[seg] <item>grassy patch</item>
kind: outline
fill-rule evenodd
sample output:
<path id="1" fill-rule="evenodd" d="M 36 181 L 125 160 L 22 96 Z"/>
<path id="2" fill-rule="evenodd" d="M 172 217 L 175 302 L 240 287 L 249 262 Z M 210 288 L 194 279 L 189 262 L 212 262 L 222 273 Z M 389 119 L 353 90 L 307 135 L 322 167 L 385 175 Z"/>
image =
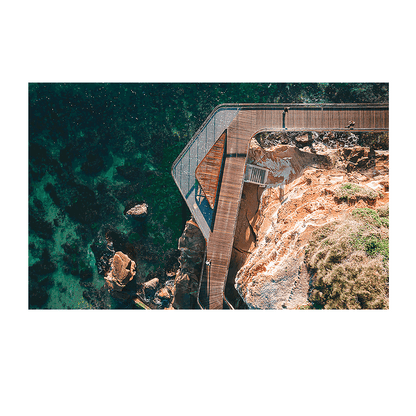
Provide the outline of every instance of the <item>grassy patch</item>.
<path id="1" fill-rule="evenodd" d="M 359 185 L 352 183 L 345 183 L 340 186 L 335 190 L 335 194 L 336 198 L 349 201 L 351 199 L 375 200 L 378 198 L 382 198 L 383 194 L 372 189 L 363 187 Z"/>
<path id="2" fill-rule="evenodd" d="M 313 233 L 306 255 L 306 262 L 312 276 L 310 295 L 309 299 L 314 308 L 337 309 L 388 309 L 388 269 L 389 247 L 388 230 L 385 226 L 377 211 L 366 209 L 358 209 L 353 211 L 352 215 L 345 221 L 332 223 L 318 229 Z"/>
<path id="3" fill-rule="evenodd" d="M 379 255 L 383 256 L 384 262 L 389 260 L 389 239 L 384 239 L 380 237 L 375 235 L 366 236 L 364 237 L 359 235 L 353 239 L 353 244 L 356 249 L 360 250 L 364 250 L 368 256 L 373 257 Z"/>
<path id="4" fill-rule="evenodd" d="M 353 210 L 352 213 L 353 217 L 360 220 L 373 225 L 377 227 L 389 227 L 388 206 L 387 208 L 387 217 L 385 214 L 385 210 L 381 211 L 384 216 L 380 216 L 380 212 L 369 208 L 358 208 Z"/>

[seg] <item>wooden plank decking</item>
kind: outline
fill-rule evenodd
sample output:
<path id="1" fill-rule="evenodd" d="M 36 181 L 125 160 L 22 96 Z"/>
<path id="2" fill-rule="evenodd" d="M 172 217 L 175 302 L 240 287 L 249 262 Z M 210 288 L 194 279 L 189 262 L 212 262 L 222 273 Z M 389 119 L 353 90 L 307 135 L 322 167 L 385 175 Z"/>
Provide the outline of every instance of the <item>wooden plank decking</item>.
<path id="1" fill-rule="evenodd" d="M 198 300 L 202 308 L 217 309 L 231 307 L 224 296 L 225 284 L 228 272 L 244 179 L 245 168 L 250 140 L 259 130 L 283 130 L 283 110 L 285 106 L 289 106 L 289 110 L 285 115 L 285 128 L 291 130 L 346 130 L 348 125 L 354 121 L 354 131 L 388 131 L 388 105 L 357 105 L 353 104 L 337 105 L 321 105 L 283 104 L 279 105 L 242 105 L 238 113 L 228 126 L 226 130 L 226 152 L 223 167 L 222 177 L 218 182 L 219 191 L 213 226 L 208 241 L 206 255 L 207 265 L 203 264 Z M 215 171 L 211 176 L 216 179 L 219 174 Z M 204 173 L 209 179 L 209 172 Z M 217 164 L 213 164 L 215 168 L 217 171 Z M 212 195 L 214 190 L 209 190 Z"/>
<path id="2" fill-rule="evenodd" d="M 214 209 L 220 177 L 226 141 L 226 130 L 223 133 L 197 167 L 195 172 L 195 176 L 199 183 L 211 208 Z"/>
<path id="3" fill-rule="evenodd" d="M 219 194 L 218 203 L 213 230 L 209 239 L 207 247 L 207 260 L 211 263 L 206 273 L 208 301 L 203 302 L 210 309 L 221 309 L 226 305 L 223 294 L 231 256 L 235 230 L 244 179 L 245 168 L 249 144 L 254 131 L 261 125 L 267 125 L 273 128 L 281 127 L 282 117 L 281 113 L 259 110 L 241 112 L 229 126 L 227 132 L 227 144 L 225 164 Z"/>

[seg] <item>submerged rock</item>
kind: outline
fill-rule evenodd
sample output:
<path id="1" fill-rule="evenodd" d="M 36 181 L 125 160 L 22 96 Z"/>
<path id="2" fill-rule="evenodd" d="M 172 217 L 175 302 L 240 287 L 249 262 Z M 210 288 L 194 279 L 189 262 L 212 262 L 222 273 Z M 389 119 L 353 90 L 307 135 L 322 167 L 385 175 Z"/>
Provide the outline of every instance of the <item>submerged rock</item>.
<path id="1" fill-rule="evenodd" d="M 29 298 L 29 308 L 41 308 L 45 305 L 49 298 L 49 295 L 47 290 L 43 285 L 36 282 L 35 282 L 30 285 Z"/>
<path id="2" fill-rule="evenodd" d="M 102 157 L 94 152 L 89 152 L 87 155 L 87 161 L 82 164 L 81 168 L 82 172 L 88 175 L 96 175 L 100 172 L 105 168 L 104 161 Z"/>
<path id="3" fill-rule="evenodd" d="M 31 278 L 38 280 L 39 276 L 42 276 L 53 273 L 57 268 L 56 264 L 52 261 L 49 250 L 45 248 L 42 253 L 40 260 L 35 263 L 29 267 L 29 273 Z"/>

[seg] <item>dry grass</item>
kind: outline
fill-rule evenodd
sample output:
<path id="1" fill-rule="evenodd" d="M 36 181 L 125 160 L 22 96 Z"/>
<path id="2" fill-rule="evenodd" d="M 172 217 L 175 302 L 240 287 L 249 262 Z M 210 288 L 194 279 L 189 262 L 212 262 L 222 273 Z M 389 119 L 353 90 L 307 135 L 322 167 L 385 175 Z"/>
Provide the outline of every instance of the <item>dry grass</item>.
<path id="1" fill-rule="evenodd" d="M 386 217 L 381 218 L 376 211 L 367 209 L 354 210 L 352 215 L 345 221 L 332 223 L 315 231 L 306 254 L 307 264 L 312 274 L 312 285 L 310 295 L 310 300 L 315 308 L 336 309 L 387 309 L 389 304 L 388 297 L 388 229 L 383 221 Z"/>
<path id="2" fill-rule="evenodd" d="M 379 217 L 386 218 L 388 219 L 389 217 L 389 205 L 387 204 L 377 209 L 377 214 L 378 212 Z"/>

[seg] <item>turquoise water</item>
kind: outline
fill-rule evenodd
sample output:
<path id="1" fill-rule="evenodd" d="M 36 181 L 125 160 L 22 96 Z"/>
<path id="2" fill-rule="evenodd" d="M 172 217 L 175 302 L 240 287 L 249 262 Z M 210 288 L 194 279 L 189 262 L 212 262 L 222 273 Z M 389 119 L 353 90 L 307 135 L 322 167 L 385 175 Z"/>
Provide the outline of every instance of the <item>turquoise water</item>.
<path id="1" fill-rule="evenodd" d="M 143 278 L 169 269 L 177 256 L 177 243 L 189 214 L 170 174 L 171 165 L 177 156 L 215 106 L 227 102 L 388 102 L 388 84 L 204 84 L 29 84 L 29 307 L 53 309 L 102 308 L 134 308 L 131 301 L 123 302 L 112 299 L 103 288 L 104 280 L 96 262 L 106 250 L 105 236 L 109 235 L 115 240 L 114 248 L 129 252 L 136 262 L 139 275 Z M 125 217 L 125 208 L 145 201 L 149 206 L 149 216 L 144 224 Z"/>

